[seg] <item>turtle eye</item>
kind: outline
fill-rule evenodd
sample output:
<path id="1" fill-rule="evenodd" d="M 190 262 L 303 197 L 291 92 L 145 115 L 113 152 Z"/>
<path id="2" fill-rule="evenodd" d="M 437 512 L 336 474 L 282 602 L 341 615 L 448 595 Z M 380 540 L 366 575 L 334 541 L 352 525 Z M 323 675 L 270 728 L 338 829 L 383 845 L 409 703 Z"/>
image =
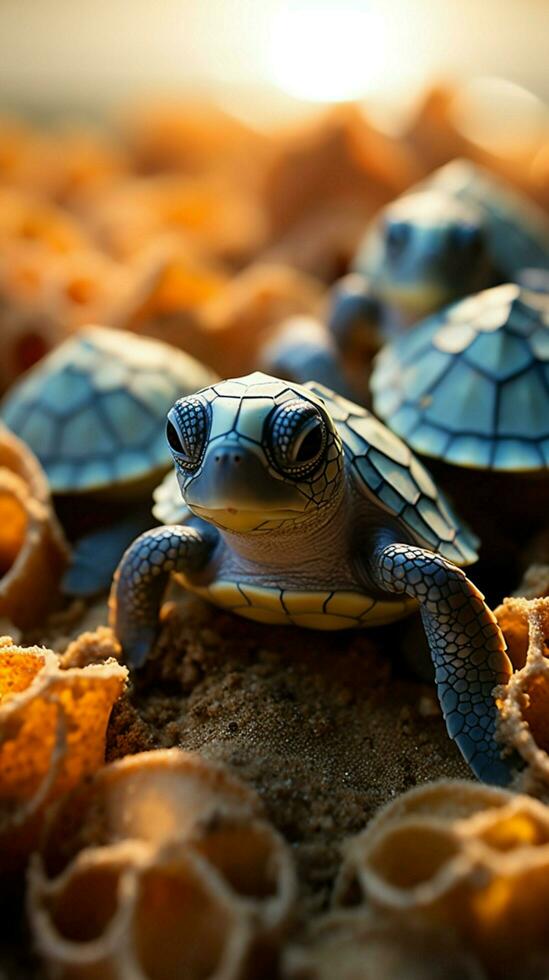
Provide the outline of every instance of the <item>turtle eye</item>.
<path id="1" fill-rule="evenodd" d="M 451 254 L 459 253 L 468 257 L 474 260 L 482 254 L 485 244 L 485 239 L 483 231 L 480 227 L 460 225 L 450 229 L 447 242 L 447 251 Z"/>
<path id="2" fill-rule="evenodd" d="M 300 464 L 306 464 L 317 458 L 322 448 L 323 442 L 323 424 L 321 419 L 319 418 L 307 421 L 298 433 L 291 447 L 291 455 L 294 462 Z"/>
<path id="3" fill-rule="evenodd" d="M 463 277 L 476 271 L 478 262 L 482 259 L 484 248 L 484 234 L 480 227 L 460 225 L 450 229 L 445 244 L 441 257 L 447 275 L 451 276 L 453 281 L 460 283 Z"/>
<path id="4" fill-rule="evenodd" d="M 166 429 L 166 435 L 171 450 L 176 453 L 180 454 L 184 452 L 184 447 L 176 428 L 168 418 Z"/>
<path id="5" fill-rule="evenodd" d="M 269 453 L 278 469 L 287 475 L 301 479 L 314 471 L 322 458 L 327 439 L 326 423 L 320 411 L 313 404 L 298 400 L 292 400 L 277 408 L 268 421 L 269 427 L 267 438 Z"/>
<path id="6" fill-rule="evenodd" d="M 194 470 L 198 468 L 202 459 L 206 445 L 209 426 L 209 411 L 203 400 L 196 396 L 191 396 L 177 402 L 169 412 L 166 430 L 167 441 L 177 464 L 188 470 Z"/>
<path id="7" fill-rule="evenodd" d="M 389 258 L 396 259 L 402 254 L 410 238 L 410 226 L 406 223 L 402 221 L 389 221 L 386 226 L 385 233 L 386 252 Z"/>

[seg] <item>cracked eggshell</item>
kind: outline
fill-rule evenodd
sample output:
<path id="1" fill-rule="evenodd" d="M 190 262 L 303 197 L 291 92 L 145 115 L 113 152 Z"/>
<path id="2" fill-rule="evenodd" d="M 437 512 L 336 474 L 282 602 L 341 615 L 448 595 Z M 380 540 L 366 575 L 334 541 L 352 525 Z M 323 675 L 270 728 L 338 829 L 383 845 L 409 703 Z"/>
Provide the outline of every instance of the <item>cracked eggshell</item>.
<path id="1" fill-rule="evenodd" d="M 247 938 L 239 943 L 227 935 L 228 949 L 246 947 L 255 962 L 269 971 L 275 954 L 292 921 L 297 895 L 297 879 L 290 847 L 262 816 L 262 807 L 257 795 L 220 766 L 182 749 L 148 751 L 109 765 L 79 786 L 51 812 L 48 827 L 42 838 L 42 849 L 31 870 L 34 892 L 29 911 L 40 949 L 48 962 L 53 954 L 44 939 L 53 930 L 51 913 L 47 921 L 40 917 L 36 896 L 61 896 L 60 901 L 78 935 L 88 936 L 88 923 L 98 917 L 86 913 L 89 896 L 79 899 L 71 882 L 83 867 L 93 884 L 79 887 L 87 892 L 103 888 L 107 868 L 107 909 L 117 905 L 112 897 L 123 878 L 114 879 L 108 856 L 118 863 L 120 855 L 138 882 L 138 894 L 146 897 L 135 899 L 130 938 L 124 940 L 132 957 L 142 960 L 138 977 L 174 977 L 175 963 L 158 971 L 152 960 L 158 932 L 169 928 L 177 935 L 177 915 L 193 918 L 194 912 L 177 911 L 178 894 L 188 886 L 178 883 L 179 871 L 166 870 L 181 861 L 197 862 L 216 891 L 224 896 L 220 928 Z M 218 944 L 216 919 L 207 940 L 201 924 L 196 927 L 196 956 L 210 958 L 209 944 Z M 158 904 L 162 920 L 150 926 L 152 938 L 143 947 L 145 927 L 137 917 L 149 909 L 153 918 Z M 219 977 L 243 976 L 240 965 L 237 972 L 228 972 L 225 952 L 219 952 Z M 109 919 L 101 938 L 102 948 L 117 927 Z M 167 912 L 163 906 L 174 892 L 175 911 Z M 74 902 L 65 898 L 65 882 L 74 896 Z M 188 976 L 203 976 L 192 965 Z M 127 976 L 124 964 L 114 976 Z M 184 955 L 176 949 L 164 957 Z M 181 933 L 186 935 L 187 922 L 181 922 Z M 180 940 L 169 940 L 177 948 Z M 104 967 L 108 957 L 102 953 Z M 118 910 L 112 920 L 118 922 Z"/>
<path id="2" fill-rule="evenodd" d="M 516 969 L 525 957 L 533 961 L 549 954 L 549 808 L 532 798 L 463 782 L 447 782 L 415 789 L 381 811 L 372 824 L 349 845 L 336 891 L 336 901 L 341 905 L 369 906 L 389 921 L 412 923 L 446 934 L 450 929 L 456 933 L 465 947 L 473 951 L 490 976 L 500 976 L 502 968 Z"/>
<path id="3" fill-rule="evenodd" d="M 69 550 L 54 512 L 45 475 L 34 455 L 26 445 L 4 427 L 0 425 L 0 573 L 0 617 L 4 617 L 19 628 L 26 629 L 38 624 L 55 605 L 59 598 L 59 581 L 68 561 Z"/>
<path id="4" fill-rule="evenodd" d="M 88 782 L 79 786 L 57 809 L 45 834 L 42 851 L 48 873 L 55 877 L 85 846 L 107 846 L 122 840 L 133 839 L 157 846 L 170 840 L 188 840 L 203 827 L 213 826 L 226 815 L 251 817 L 262 815 L 262 806 L 256 794 L 233 776 L 222 766 L 203 759 L 197 754 L 174 748 L 165 750 L 155 750 L 126 757 L 103 768 Z"/>
<path id="5" fill-rule="evenodd" d="M 140 841 L 128 840 L 107 847 L 87 848 L 55 880 L 47 879 L 40 858 L 36 855 L 30 870 L 27 908 L 35 945 L 50 976 L 63 980 L 160 980 L 181 976 L 191 980 L 240 980 L 245 974 L 250 938 L 247 917 L 217 874 L 199 854 L 179 843 L 171 842 L 158 848 Z"/>
<path id="6" fill-rule="evenodd" d="M 246 911 L 254 927 L 254 932 L 260 942 L 275 943 L 286 933 L 296 903 L 298 886 L 294 862 L 288 845 L 272 826 L 266 821 L 241 815 L 235 816 L 227 814 L 202 823 L 196 829 L 189 840 L 191 847 L 203 856 L 220 874 Z"/>
<path id="7" fill-rule="evenodd" d="M 114 661 L 80 668 L 61 670 L 56 655 L 51 651 L 37 647 L 16 647 L 9 637 L 2 637 L 0 645 L 0 869 L 14 871 L 23 864 L 29 851 L 36 844 L 47 806 L 103 764 L 106 729 L 113 704 L 123 690 L 128 671 Z"/>
<path id="8" fill-rule="evenodd" d="M 282 958 L 282 980 L 350 980 L 415 980 L 486 980 L 486 975 L 473 953 L 464 948 L 450 930 L 443 935 L 431 928 L 426 928 L 413 923 L 387 921 L 369 909 L 334 911 L 316 920 L 301 943 L 288 946 Z"/>
<path id="9" fill-rule="evenodd" d="M 499 736 L 504 745 L 517 753 L 525 768 L 517 774 L 516 784 L 517 788 L 534 791 L 545 798 L 549 792 L 549 598 L 527 599 L 507 599 L 498 609 L 498 617 L 509 646 L 514 652 L 514 660 L 523 665 L 511 675 L 508 684 L 498 690 Z"/>

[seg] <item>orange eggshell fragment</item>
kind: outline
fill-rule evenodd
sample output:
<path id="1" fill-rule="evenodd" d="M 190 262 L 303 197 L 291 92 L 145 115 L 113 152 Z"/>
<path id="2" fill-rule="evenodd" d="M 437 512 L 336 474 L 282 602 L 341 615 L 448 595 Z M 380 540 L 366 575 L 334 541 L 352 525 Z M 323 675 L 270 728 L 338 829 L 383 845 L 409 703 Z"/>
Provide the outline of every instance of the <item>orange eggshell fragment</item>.
<path id="1" fill-rule="evenodd" d="M 24 443 L 4 428 L 0 426 L 0 616 L 5 617 L 18 627 L 24 629 L 39 624 L 46 614 L 53 609 L 59 598 L 59 582 L 68 560 L 68 548 L 54 512 L 45 475 L 35 457 Z"/>
<path id="2" fill-rule="evenodd" d="M 9 637 L 0 639 L 0 869 L 11 872 L 19 867 L 37 839 L 46 809 L 51 802 L 98 768 L 104 760 L 106 729 L 112 706 L 123 690 L 127 675 L 126 669 L 114 661 L 82 668 L 60 669 L 56 655 L 47 649 L 36 647 L 23 648 L 14 645 Z"/>

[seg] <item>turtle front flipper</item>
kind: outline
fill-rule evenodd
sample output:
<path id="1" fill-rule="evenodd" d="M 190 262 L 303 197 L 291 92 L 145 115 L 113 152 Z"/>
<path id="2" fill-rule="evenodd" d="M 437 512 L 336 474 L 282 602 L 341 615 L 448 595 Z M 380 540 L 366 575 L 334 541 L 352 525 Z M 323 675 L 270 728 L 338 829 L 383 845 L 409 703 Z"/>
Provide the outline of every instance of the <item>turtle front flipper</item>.
<path id="1" fill-rule="evenodd" d="M 455 740 L 463 756 L 477 777 L 488 783 L 506 785 L 511 779 L 511 767 L 502 759 L 495 735 L 497 712 L 493 691 L 496 685 L 507 682 L 512 668 L 505 651 L 505 642 L 494 616 L 485 603 L 482 595 L 461 570 L 440 556 L 412 545 L 390 544 L 376 552 L 373 564 L 375 580 L 385 591 L 400 595 L 405 594 L 418 600 L 434 666 L 437 691 L 449 735 Z"/>
<path id="2" fill-rule="evenodd" d="M 331 293 L 331 301 L 327 319 L 327 328 L 337 349 L 345 356 L 355 359 L 360 363 L 369 362 L 382 344 L 382 329 L 384 318 L 383 308 L 380 299 L 376 296 L 369 279 L 357 273 L 350 273 L 337 282 Z"/>
<path id="3" fill-rule="evenodd" d="M 142 667 L 150 652 L 158 631 L 158 613 L 170 573 L 179 571 L 188 574 L 200 571 L 208 562 L 217 541 L 217 532 L 210 528 L 174 525 L 155 528 L 144 533 L 133 542 L 124 554 L 114 576 L 110 599 L 110 621 L 116 636 L 121 645 L 126 663 L 136 669 Z"/>

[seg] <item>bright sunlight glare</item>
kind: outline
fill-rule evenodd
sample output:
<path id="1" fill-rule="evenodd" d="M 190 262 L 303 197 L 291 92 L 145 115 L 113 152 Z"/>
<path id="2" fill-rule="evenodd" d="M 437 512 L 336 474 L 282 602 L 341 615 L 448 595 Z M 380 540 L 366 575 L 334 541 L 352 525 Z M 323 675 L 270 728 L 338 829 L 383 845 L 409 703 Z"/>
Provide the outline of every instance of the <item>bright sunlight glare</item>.
<path id="1" fill-rule="evenodd" d="M 326 2 L 319 0 L 299 0 L 279 5 L 274 15 L 270 34 L 268 56 L 268 71 L 272 82 L 285 92 L 298 99 L 322 102 L 336 102 L 354 99 L 377 91 L 382 85 L 386 69 L 385 60 L 384 27 L 381 15 L 367 8 L 367 0 L 333 0 Z"/>

